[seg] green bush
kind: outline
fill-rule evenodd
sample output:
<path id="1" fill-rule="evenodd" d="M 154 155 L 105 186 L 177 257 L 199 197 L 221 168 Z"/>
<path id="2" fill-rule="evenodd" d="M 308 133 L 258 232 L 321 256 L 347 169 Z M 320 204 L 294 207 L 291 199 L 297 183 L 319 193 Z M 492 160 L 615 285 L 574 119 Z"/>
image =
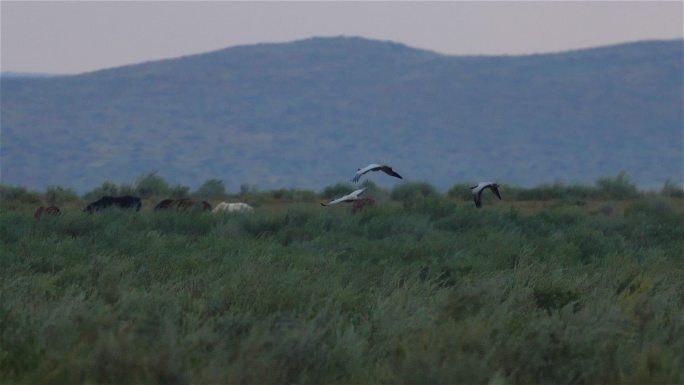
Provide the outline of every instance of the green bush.
<path id="1" fill-rule="evenodd" d="M 540 201 L 557 200 L 581 200 L 594 199 L 600 196 L 596 188 L 589 186 L 577 184 L 571 185 L 566 185 L 557 181 L 557 183 L 528 188 L 523 188 L 511 186 L 503 186 L 502 190 L 506 191 L 506 195 L 507 199 L 527 201 L 542 200 Z"/>
<path id="2" fill-rule="evenodd" d="M 42 200 L 41 194 L 37 192 L 28 192 L 25 188 L 20 186 L 16 186 L 0 185 L 0 204 L 5 207 L 8 207 L 13 204 L 40 204 Z"/>
<path id="3" fill-rule="evenodd" d="M 602 196 L 611 199 L 631 199 L 638 198 L 640 195 L 634 183 L 630 181 L 625 172 L 621 172 L 615 177 L 604 177 L 597 179 L 596 186 Z"/>
<path id="4" fill-rule="evenodd" d="M 338 198 L 347 194 L 348 194 L 357 189 L 353 186 L 347 183 L 337 183 L 337 184 L 330 186 L 325 187 L 320 194 L 319 193 L 320 198 L 327 199 L 331 199 Z"/>
<path id="5" fill-rule="evenodd" d="M 470 188 L 476 184 L 464 183 L 460 183 L 452 186 L 447 192 L 447 196 L 453 199 L 462 200 L 472 200 L 473 196 Z"/>
<path id="6" fill-rule="evenodd" d="M 129 184 L 121 184 L 118 188 L 118 193 L 120 196 L 124 196 L 128 195 L 130 196 L 134 196 L 138 194 L 138 192 L 137 188 Z M 160 193 L 161 195 L 159 196 L 164 196 L 163 192 L 163 188 Z"/>
<path id="7" fill-rule="evenodd" d="M 155 197 L 169 196 L 171 189 L 168 183 L 154 171 L 142 176 L 138 177 L 135 183 L 135 193 L 140 197 L 144 199 Z"/>
<path id="8" fill-rule="evenodd" d="M 189 196 L 190 194 L 190 188 L 191 187 L 178 184 L 170 188 L 169 195 L 172 198 L 185 198 Z"/>
<path id="9" fill-rule="evenodd" d="M 49 186 L 46 191 L 45 196 L 46 201 L 48 205 L 61 205 L 66 202 L 71 201 L 77 201 L 78 197 L 75 191 L 69 188 L 65 188 L 60 186 Z"/>
<path id="10" fill-rule="evenodd" d="M 119 189 L 115 183 L 109 181 L 105 181 L 102 185 L 87 193 L 83 195 L 84 199 L 90 201 L 94 201 L 99 199 L 105 196 L 119 196 Z"/>
<path id="11" fill-rule="evenodd" d="M 224 182 L 218 179 L 211 179 L 204 182 L 198 189 L 195 194 L 202 199 L 219 199 L 225 196 L 226 192 Z"/>
<path id="12" fill-rule="evenodd" d="M 289 189 L 278 189 L 270 192 L 270 195 L 273 199 L 291 202 L 311 202 L 317 199 L 317 194 L 314 192 L 309 190 Z"/>
<path id="13" fill-rule="evenodd" d="M 428 198 L 435 198 L 439 197 L 439 194 L 433 186 L 424 182 L 408 182 L 397 185 L 391 192 L 391 198 L 402 203 L 406 206 L 415 204 L 421 200 Z"/>
<path id="14" fill-rule="evenodd" d="M 666 196 L 678 198 L 684 198 L 684 188 L 680 185 L 676 184 L 676 183 L 669 179 L 664 183 L 661 194 Z"/>

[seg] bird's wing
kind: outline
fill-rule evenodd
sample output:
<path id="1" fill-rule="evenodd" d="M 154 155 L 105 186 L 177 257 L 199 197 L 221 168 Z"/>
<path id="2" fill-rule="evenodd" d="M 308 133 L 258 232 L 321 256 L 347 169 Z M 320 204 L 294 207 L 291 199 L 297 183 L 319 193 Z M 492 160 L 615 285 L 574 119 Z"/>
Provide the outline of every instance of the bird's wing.
<path id="1" fill-rule="evenodd" d="M 472 191 L 474 194 L 479 193 L 482 191 L 487 187 L 492 184 L 494 183 L 492 182 L 479 182 L 477 185 L 472 188 L 473 189 Z"/>
<path id="2" fill-rule="evenodd" d="M 400 175 L 391 168 L 393 167 L 387 166 L 383 166 L 381 169 L 382 171 L 391 176 L 396 177 L 400 179 L 403 179 L 401 175 Z"/>
<path id="3" fill-rule="evenodd" d="M 481 208 L 482 207 L 481 200 L 481 191 L 477 193 L 474 193 L 473 195 L 475 204 L 477 208 Z"/>
<path id="4" fill-rule="evenodd" d="M 370 171 L 372 171 L 381 167 L 381 165 L 377 164 L 371 164 L 367 166 L 358 170 L 352 180 L 354 182 L 358 182 L 358 181 L 362 175 Z"/>
<path id="5" fill-rule="evenodd" d="M 355 199 L 357 198 L 364 193 L 367 188 L 368 187 L 364 187 L 353 192 L 344 197 L 345 198 L 351 198 Z"/>
<path id="6" fill-rule="evenodd" d="M 347 202 L 359 199 L 359 197 L 367 188 L 368 187 L 364 187 L 353 192 L 331 201 L 326 204 L 325 203 L 321 203 L 322 206 L 333 205 L 343 202 Z"/>
<path id="7" fill-rule="evenodd" d="M 501 200 L 501 196 L 500 194 L 497 186 L 492 184 L 493 185 L 489 185 L 490 188 L 498 198 L 500 200 Z"/>
<path id="8" fill-rule="evenodd" d="M 355 195 L 358 191 L 365 190 L 365 188 L 364 188 L 360 190 L 357 190 L 349 194 L 343 196 L 339 198 L 333 200 L 328 203 L 327 205 L 332 205 L 348 201 L 354 200 L 358 197 Z"/>
<path id="9" fill-rule="evenodd" d="M 347 200 L 347 196 L 342 196 L 344 197 L 338 198 L 327 203 L 326 205 L 334 205 L 343 202 L 346 198 Z"/>

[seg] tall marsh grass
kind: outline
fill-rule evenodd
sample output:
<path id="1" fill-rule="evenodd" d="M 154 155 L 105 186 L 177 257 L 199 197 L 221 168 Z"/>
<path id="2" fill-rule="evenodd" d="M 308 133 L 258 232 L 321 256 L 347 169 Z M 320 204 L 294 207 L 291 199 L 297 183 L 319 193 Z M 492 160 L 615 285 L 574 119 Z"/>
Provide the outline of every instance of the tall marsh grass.
<path id="1" fill-rule="evenodd" d="M 472 204 L 442 197 L 421 185 L 392 194 L 397 199 L 352 215 L 346 208 L 302 205 L 278 212 L 259 210 L 251 214 L 106 211 L 91 215 L 74 210 L 38 221 L 25 212 L 3 210 L 0 219 L 0 383 L 571 383 L 684 383 L 684 261 L 684 217 L 663 200 L 642 200 L 628 207 L 622 216 L 589 215 L 577 207 L 559 205 L 528 216 L 511 209 L 475 209 Z"/>

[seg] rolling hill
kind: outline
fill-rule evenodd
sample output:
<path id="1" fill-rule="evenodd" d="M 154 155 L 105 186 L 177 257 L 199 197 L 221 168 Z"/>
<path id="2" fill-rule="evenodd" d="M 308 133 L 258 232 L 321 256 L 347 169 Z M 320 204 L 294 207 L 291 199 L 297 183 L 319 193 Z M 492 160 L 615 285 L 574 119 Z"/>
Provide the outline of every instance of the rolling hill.
<path id="1" fill-rule="evenodd" d="M 683 171 L 683 40 L 649 41 L 559 53 L 518 56 L 449 56 L 388 42 L 346 37 L 309 39 L 290 43 L 239 46 L 208 53 L 53 78 L 0 78 L 1 106 L 1 182 L 40 189 L 52 184 L 71 186 L 82 192 L 107 180 L 130 183 L 138 175 L 154 170 L 171 182 L 195 186 L 210 178 L 223 179 L 231 190 L 243 182 L 263 188 L 287 187 L 316 188 L 348 180 L 356 169 L 370 162 L 388 162 L 409 179 L 428 181 L 443 189 L 457 182 L 495 179 L 509 184 L 528 185 L 558 181 L 591 183 L 598 177 L 625 171 L 641 188 L 659 187 L 669 177 L 681 183 Z M 381 184 L 395 183 L 380 175 L 373 176 Z"/>

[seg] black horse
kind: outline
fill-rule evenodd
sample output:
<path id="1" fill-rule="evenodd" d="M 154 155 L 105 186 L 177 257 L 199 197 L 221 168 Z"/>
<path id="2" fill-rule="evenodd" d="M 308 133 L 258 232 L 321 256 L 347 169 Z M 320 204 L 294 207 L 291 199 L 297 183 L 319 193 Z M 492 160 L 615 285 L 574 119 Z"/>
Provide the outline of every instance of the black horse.
<path id="1" fill-rule="evenodd" d="M 136 197 L 130 196 L 115 197 L 109 196 L 104 196 L 98 200 L 87 205 L 84 211 L 91 213 L 107 208 L 111 206 L 115 206 L 124 209 L 134 209 L 137 211 L 139 211 L 141 207 L 141 199 Z"/>

